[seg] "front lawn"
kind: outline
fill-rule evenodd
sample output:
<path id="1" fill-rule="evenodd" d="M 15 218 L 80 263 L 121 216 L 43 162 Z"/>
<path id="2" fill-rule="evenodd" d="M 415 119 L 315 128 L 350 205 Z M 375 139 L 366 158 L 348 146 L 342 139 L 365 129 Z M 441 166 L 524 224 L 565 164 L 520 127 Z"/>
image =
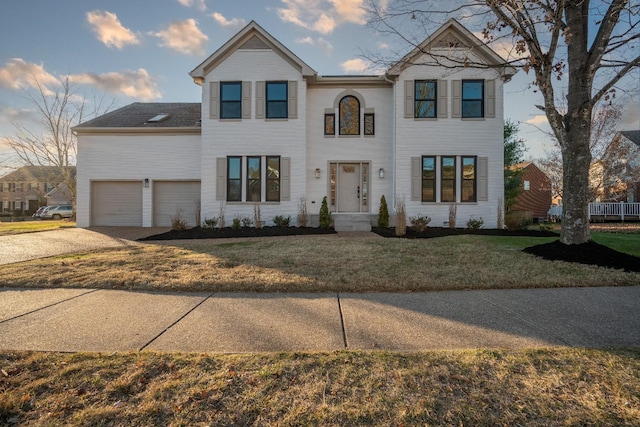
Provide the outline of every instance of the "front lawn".
<path id="1" fill-rule="evenodd" d="M 221 239 L 159 242 L 61 256 L 0 266 L 0 286 L 23 287 L 77 287 L 169 291 L 333 292 L 388 292 L 578 286 L 627 285 L 640 284 L 640 274 L 587 265 L 545 260 L 522 252 L 523 247 L 551 242 L 554 238 L 461 235 L 429 239 L 387 239 L 375 236 L 359 236 L 320 235 L 261 238 L 237 241 Z M 630 235 L 640 245 L 640 235 Z"/>

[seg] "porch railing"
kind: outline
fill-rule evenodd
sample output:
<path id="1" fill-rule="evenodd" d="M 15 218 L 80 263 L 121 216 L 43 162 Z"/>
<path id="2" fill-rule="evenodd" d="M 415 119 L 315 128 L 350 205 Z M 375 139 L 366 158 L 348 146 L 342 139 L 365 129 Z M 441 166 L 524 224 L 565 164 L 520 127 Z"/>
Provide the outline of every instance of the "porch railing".
<path id="1" fill-rule="evenodd" d="M 592 217 L 596 217 L 604 219 L 610 218 L 611 219 L 619 219 L 624 222 L 625 218 L 640 220 L 640 203 L 630 203 L 621 202 L 617 203 L 589 203 L 589 220 Z"/>

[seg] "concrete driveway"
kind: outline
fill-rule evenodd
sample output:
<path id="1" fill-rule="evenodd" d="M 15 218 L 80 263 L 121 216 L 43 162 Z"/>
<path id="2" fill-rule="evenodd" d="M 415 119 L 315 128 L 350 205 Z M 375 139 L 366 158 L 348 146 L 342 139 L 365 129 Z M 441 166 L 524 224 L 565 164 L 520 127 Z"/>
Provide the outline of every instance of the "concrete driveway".
<path id="1" fill-rule="evenodd" d="M 112 247 L 134 245 L 136 239 L 164 232 L 169 228 L 114 227 L 95 227 L 90 229 L 72 228 L 4 236 L 0 236 L 0 264 L 7 264 L 69 253 Z"/>

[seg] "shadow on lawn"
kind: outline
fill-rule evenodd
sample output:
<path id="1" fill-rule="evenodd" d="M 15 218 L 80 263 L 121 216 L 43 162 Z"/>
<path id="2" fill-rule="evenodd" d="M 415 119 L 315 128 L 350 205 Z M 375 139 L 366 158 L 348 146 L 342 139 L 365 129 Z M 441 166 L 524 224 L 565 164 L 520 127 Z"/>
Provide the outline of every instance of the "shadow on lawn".
<path id="1" fill-rule="evenodd" d="M 557 240 L 552 242 L 525 248 L 524 252 L 550 260 L 564 261 L 624 270 L 628 272 L 640 272 L 640 258 L 617 251 L 592 241 L 579 245 L 564 245 Z M 304 235 L 335 234 L 335 230 L 309 227 L 266 227 L 260 228 L 246 227 L 235 229 L 229 227 L 221 229 L 212 229 L 196 227 L 186 230 L 174 230 L 140 239 L 141 241 L 158 240 L 197 239 L 207 239 Z M 389 238 L 424 239 L 456 235 L 510 236 L 515 237 L 521 236 L 532 237 L 557 237 L 559 234 L 550 231 L 481 229 L 477 230 L 429 227 L 420 233 L 408 227 L 405 236 L 395 236 L 395 228 L 381 228 L 375 227 L 372 231 L 380 236 Z"/>

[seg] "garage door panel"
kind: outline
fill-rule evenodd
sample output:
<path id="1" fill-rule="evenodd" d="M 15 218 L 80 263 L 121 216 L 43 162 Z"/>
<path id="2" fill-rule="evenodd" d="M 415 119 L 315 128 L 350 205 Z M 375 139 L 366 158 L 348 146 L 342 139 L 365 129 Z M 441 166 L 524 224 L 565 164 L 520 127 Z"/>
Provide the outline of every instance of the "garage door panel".
<path id="1" fill-rule="evenodd" d="M 198 221 L 200 206 L 200 181 L 154 181 L 153 186 L 153 220 L 154 226 L 171 226 L 173 219 L 179 214 L 182 219 L 186 222 L 188 226 L 196 226 Z"/>
<path id="2" fill-rule="evenodd" d="M 142 185 L 140 181 L 121 181 L 103 182 L 99 181 L 92 183 L 91 210 L 91 225 L 96 226 L 142 226 Z"/>

